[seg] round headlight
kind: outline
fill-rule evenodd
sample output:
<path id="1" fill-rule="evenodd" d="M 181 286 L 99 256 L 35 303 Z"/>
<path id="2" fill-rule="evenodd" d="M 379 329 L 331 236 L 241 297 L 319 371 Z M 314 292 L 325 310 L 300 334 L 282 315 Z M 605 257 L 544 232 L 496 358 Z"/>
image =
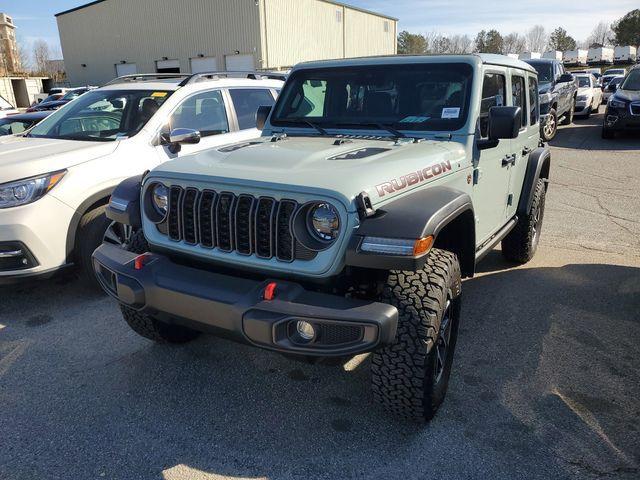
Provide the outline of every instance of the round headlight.
<path id="1" fill-rule="evenodd" d="M 339 215 L 335 207 L 328 203 L 318 203 L 309 210 L 308 215 L 308 227 L 311 234 L 320 240 L 326 242 L 330 242 L 336 239 L 339 233 L 340 221 Z"/>
<path id="2" fill-rule="evenodd" d="M 166 216 L 167 212 L 168 204 L 168 197 L 169 193 L 168 189 L 165 185 L 158 183 L 153 187 L 152 194 L 152 201 L 153 205 L 156 210 L 162 217 Z"/>

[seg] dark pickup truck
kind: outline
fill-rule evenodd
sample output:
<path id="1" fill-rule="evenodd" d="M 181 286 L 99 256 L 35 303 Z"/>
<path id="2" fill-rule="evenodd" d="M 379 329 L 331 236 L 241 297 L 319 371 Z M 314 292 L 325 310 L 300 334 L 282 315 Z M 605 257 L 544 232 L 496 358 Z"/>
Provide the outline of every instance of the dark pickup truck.
<path id="1" fill-rule="evenodd" d="M 524 60 L 538 71 L 540 111 L 540 122 L 541 136 L 544 141 L 551 141 L 557 133 L 558 120 L 562 118 L 562 124 L 568 125 L 572 123 L 576 104 L 577 88 L 573 75 L 565 70 L 563 65 L 560 61 L 549 59 Z"/>

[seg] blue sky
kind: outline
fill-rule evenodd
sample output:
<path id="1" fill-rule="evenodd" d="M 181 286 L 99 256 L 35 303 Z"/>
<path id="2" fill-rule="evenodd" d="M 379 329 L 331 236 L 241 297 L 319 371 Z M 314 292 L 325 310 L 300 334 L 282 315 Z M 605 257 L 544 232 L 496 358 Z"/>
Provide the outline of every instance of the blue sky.
<path id="1" fill-rule="evenodd" d="M 638 0 L 484 0 L 341 0 L 346 3 L 380 12 L 400 19 L 399 29 L 417 33 L 436 32 L 447 34 L 468 34 L 473 37 L 479 30 L 495 28 L 504 33 L 526 30 L 535 24 L 541 24 L 549 30 L 561 26 L 578 40 L 585 39 L 599 21 L 612 22 L 634 8 L 638 8 Z M 61 57 L 57 27 L 54 14 L 89 2 L 80 0 L 0 0 L 0 11 L 12 15 L 18 28 L 18 37 L 29 49 L 34 40 L 41 38 L 48 42 L 51 47 L 55 57 Z"/>

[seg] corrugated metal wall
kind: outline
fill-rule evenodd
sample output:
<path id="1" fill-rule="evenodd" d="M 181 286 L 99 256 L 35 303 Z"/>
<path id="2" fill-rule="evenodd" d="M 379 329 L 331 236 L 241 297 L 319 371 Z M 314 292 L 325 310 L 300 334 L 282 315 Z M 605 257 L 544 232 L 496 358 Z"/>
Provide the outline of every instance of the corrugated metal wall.
<path id="1" fill-rule="evenodd" d="M 392 55 L 396 53 L 396 37 L 397 21 L 345 6 L 319 0 L 260 0 L 262 20 L 262 54 L 264 68 L 287 68 L 304 61 L 378 55 Z"/>
<path id="2" fill-rule="evenodd" d="M 67 76 L 72 85 L 103 84 L 116 76 L 116 65 L 124 61 L 136 65 L 137 73 L 156 72 L 156 61 L 166 59 L 179 61 L 181 72 L 190 72 L 190 58 L 199 56 L 216 57 L 218 68 L 224 69 L 226 55 L 253 54 L 256 68 L 288 68 L 301 61 L 374 55 L 392 54 L 396 53 L 396 21 L 322 0 L 185 0 L 178 2 L 159 2 L 155 0 L 106 0 L 57 17 Z"/>
<path id="3" fill-rule="evenodd" d="M 217 57 L 219 66 L 224 65 L 224 55 L 233 54 L 238 51 L 242 54 L 254 54 L 257 61 L 260 56 L 260 31 L 259 8 L 255 0 L 184 0 L 172 2 L 159 2 L 155 0 L 107 0 L 57 17 L 66 71 L 72 85 L 101 84 L 115 77 L 115 65 L 123 61 L 136 64 L 138 73 L 156 72 L 155 61 L 165 58 L 180 60 L 181 71 L 190 72 L 190 58 L 200 55 Z"/>

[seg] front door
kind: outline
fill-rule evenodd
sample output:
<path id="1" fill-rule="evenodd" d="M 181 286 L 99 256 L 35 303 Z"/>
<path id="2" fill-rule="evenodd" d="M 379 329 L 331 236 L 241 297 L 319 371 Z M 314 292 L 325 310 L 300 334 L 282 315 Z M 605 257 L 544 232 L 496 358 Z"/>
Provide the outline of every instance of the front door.
<path id="1" fill-rule="evenodd" d="M 509 169 L 503 162 L 513 153 L 510 140 L 501 140 L 496 147 L 480 150 L 474 169 L 473 190 L 476 221 L 476 236 L 479 244 L 487 240 L 505 224 L 507 199 L 509 186 Z M 488 138 L 488 126 L 489 108 L 496 106 L 506 106 L 507 84 L 507 75 L 506 70 L 497 67 L 485 70 L 483 84 L 479 123 L 477 135 L 481 138 Z"/>

